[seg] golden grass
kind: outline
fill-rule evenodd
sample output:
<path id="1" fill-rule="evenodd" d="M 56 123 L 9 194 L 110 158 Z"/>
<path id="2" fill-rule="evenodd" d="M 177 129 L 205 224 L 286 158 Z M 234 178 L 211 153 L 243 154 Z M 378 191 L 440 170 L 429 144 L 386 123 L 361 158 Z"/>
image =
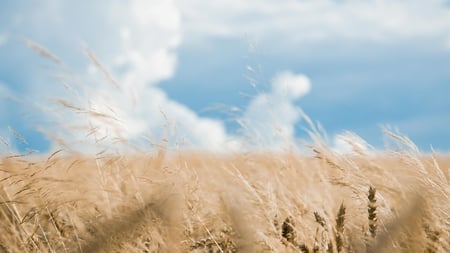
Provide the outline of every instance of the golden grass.
<path id="1" fill-rule="evenodd" d="M 349 143 L 354 149 L 354 155 L 338 155 L 321 142 L 319 130 L 305 114 L 301 116 L 311 127 L 309 134 L 314 144 L 308 145 L 315 156 L 308 156 L 295 153 L 254 152 L 220 155 L 203 152 L 168 152 L 163 148 L 154 153 L 139 152 L 110 155 L 106 150 L 90 156 L 75 154 L 69 141 L 48 133 L 49 137 L 63 148 L 43 157 L 11 153 L 0 156 L 0 252 L 256 252 L 450 252 L 450 157 L 434 155 L 422 155 L 409 138 L 390 132 L 385 133 L 404 147 L 403 151 L 387 151 L 382 154 L 366 154 L 356 143 Z M 61 98 L 55 100 L 62 108 L 78 115 L 102 119 L 113 125 L 119 121 L 113 116 L 98 112 L 88 106 L 76 103 L 78 96 L 69 83 L 76 82 L 72 77 L 62 76 L 61 81 L 75 99 L 69 101 Z M 24 42 L 36 52 L 66 70 L 66 65 L 51 52 L 31 41 Z M 120 86 L 90 50 L 85 50 L 88 57 L 101 72 L 106 80 L 120 91 Z M 95 135 L 95 145 L 99 145 L 105 137 L 96 137 L 97 129 L 90 124 L 79 129 L 86 136 Z M 25 138 L 10 128 L 11 134 L 26 145 Z M 0 144 L 9 147 L 9 143 L 0 136 Z M 61 128 L 75 129 L 62 123 Z"/>
<path id="2" fill-rule="evenodd" d="M 292 153 L 278 154 L 260 154 L 254 153 L 226 155 L 185 152 L 168 154 L 162 151 L 156 154 L 92 157 L 79 156 L 56 152 L 47 158 L 4 157 L 0 164 L 0 218 L 3 231 L 0 235 L 0 252 L 425 252 L 446 252 L 450 249 L 449 226 L 449 188 L 448 184 L 450 160 L 444 157 L 423 156 L 412 159 L 408 153 L 387 153 L 377 156 L 338 156 L 330 151 L 320 152 L 321 156 L 307 157 Z"/>

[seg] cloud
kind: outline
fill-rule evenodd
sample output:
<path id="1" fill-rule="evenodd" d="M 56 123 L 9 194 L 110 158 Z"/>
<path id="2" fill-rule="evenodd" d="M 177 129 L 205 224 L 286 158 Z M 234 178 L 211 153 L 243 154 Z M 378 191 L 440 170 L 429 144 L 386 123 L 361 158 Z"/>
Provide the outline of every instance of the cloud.
<path id="1" fill-rule="evenodd" d="M 19 4 L 16 9 L 19 22 L 10 24 L 9 28 L 19 35 L 40 43 L 62 59 L 77 59 L 65 63 L 73 69 L 69 72 L 62 70 L 65 76 L 60 85 L 49 84 L 48 79 L 34 78 L 26 84 L 23 97 L 32 97 L 32 102 L 43 111 L 37 118 L 41 119 L 40 128 L 51 134 L 55 141 L 62 139 L 76 149 L 89 150 L 89 143 L 94 143 L 108 147 L 123 141 L 135 145 L 152 143 L 172 146 L 176 145 L 213 150 L 222 149 L 227 146 L 227 133 L 222 121 L 201 117 L 184 105 L 169 98 L 162 89 L 158 87 L 158 82 L 172 77 L 175 73 L 177 61 L 176 50 L 182 41 L 181 24 L 181 15 L 174 1 L 145 0 L 98 2 L 90 4 L 88 8 L 75 2 L 61 2 L 53 0 L 40 2 L 39 9 L 21 9 Z M 84 46 L 90 49 L 87 54 L 91 60 L 80 61 L 80 45 L 74 45 L 74 41 L 82 41 Z"/>
<path id="2" fill-rule="evenodd" d="M 272 89 L 270 92 L 257 95 L 249 104 L 239 121 L 244 131 L 244 135 L 250 139 L 250 143 L 256 144 L 258 146 L 268 148 L 279 148 L 294 145 L 295 133 L 294 127 L 301 117 L 301 113 L 295 103 L 295 101 L 304 96 L 310 91 L 311 87 L 310 80 L 305 75 L 299 74 L 295 74 L 289 71 L 284 71 L 277 74 L 272 81 Z"/>
<path id="3" fill-rule="evenodd" d="M 138 91 L 137 97 L 133 100 L 120 91 L 111 91 L 105 96 L 103 88 L 93 95 L 92 100 L 91 109 L 99 114 L 111 116 L 105 120 L 105 117 L 92 117 L 91 122 L 100 129 L 98 132 L 100 136 L 108 136 L 109 141 L 115 138 L 123 138 L 132 143 L 143 137 L 154 144 L 159 144 L 168 146 L 172 148 L 178 146 L 184 148 L 200 148 L 218 151 L 222 149 L 226 149 L 227 135 L 225 127 L 221 121 L 200 117 L 189 108 L 171 99 L 160 89 L 154 86 L 150 86 Z"/>
<path id="4" fill-rule="evenodd" d="M 296 75 L 289 71 L 285 71 L 280 73 L 276 76 L 272 82 L 272 92 L 278 96 L 285 96 L 291 99 L 297 99 L 305 95 L 310 92 L 311 86 L 310 81 L 307 76 L 301 75 Z"/>
<path id="5" fill-rule="evenodd" d="M 181 17 L 176 5 L 173 1 L 157 1 L 135 0 L 128 5 L 121 2 L 116 2 L 111 11 L 114 19 L 121 22 L 117 24 L 120 44 L 117 52 L 111 61 L 116 69 L 127 68 L 128 70 L 122 77 L 121 83 L 126 86 L 137 86 L 140 88 L 149 84 L 155 84 L 160 81 L 171 77 L 174 73 L 176 65 L 176 55 L 174 51 L 181 43 Z"/>
<path id="6" fill-rule="evenodd" d="M 450 8 L 445 7 L 445 0 L 434 0 L 428 1 L 414 0 L 405 2 L 401 0 L 339 1 L 332 0 L 302 1 L 251 0 L 247 1 L 229 0 L 208 1 L 194 0 L 190 1 L 177 1 L 185 19 L 183 27 L 185 34 L 189 34 L 188 40 L 192 41 L 212 36 L 219 37 L 241 37 L 246 33 L 260 41 L 279 42 L 270 44 L 275 47 L 287 43 L 291 45 L 307 42 L 346 40 L 362 41 L 391 42 L 402 41 L 414 38 L 444 39 L 449 35 L 450 23 Z"/>
<path id="7" fill-rule="evenodd" d="M 332 42 L 338 39 L 357 41 L 397 42 L 417 38 L 449 39 L 450 9 L 442 7 L 444 1 L 432 0 L 426 2 L 417 0 L 405 2 L 400 0 L 344 1 L 320 0 L 316 1 L 232 0 L 202 1 L 198 0 L 182 1 L 133 0 L 128 2 L 113 0 L 107 3 L 97 2 L 84 6 L 74 2 L 47 0 L 41 2 L 37 9 L 18 9 L 14 21 L 4 26 L 9 37 L 20 35 L 36 41 L 44 45 L 75 69 L 85 86 L 78 91 L 80 96 L 75 98 L 83 108 L 98 114 L 80 114 L 91 116 L 89 122 L 95 126 L 98 134 L 135 141 L 145 136 L 156 142 L 166 137 L 171 145 L 188 145 L 200 148 L 221 149 L 235 144 L 244 145 L 248 138 L 255 143 L 266 147 L 291 145 L 295 135 L 294 125 L 302 119 L 295 102 L 310 92 L 311 87 L 309 79 L 305 76 L 286 71 L 273 77 L 271 90 L 256 96 L 238 119 L 243 128 L 242 136 L 227 133 L 223 121 L 200 116 L 185 105 L 171 99 L 159 86 L 160 82 L 174 76 L 177 66 L 177 51 L 183 43 L 195 43 L 217 37 L 242 39 L 246 33 L 255 38 L 274 47 L 281 47 L 287 43 L 294 45 L 310 42 Z M 49 97 L 64 97 L 64 88 L 49 87 L 48 80 L 28 82 L 25 96 L 41 101 Z M 92 50 L 119 84 L 119 88 L 104 80 L 102 72 L 93 62 L 80 61 L 80 41 Z M 67 114 L 57 119 L 67 120 Z M 112 118 L 102 117 L 98 115 L 108 115 Z"/>
<path id="8" fill-rule="evenodd" d="M 155 1 L 133 0 L 130 4 L 117 0 L 107 4 L 94 3 L 88 9 L 72 3 L 48 0 L 41 3 L 39 12 L 32 11 L 36 15 L 27 15 L 32 10 L 20 10 L 21 22 L 15 26 L 20 34 L 32 40 L 36 39 L 51 51 L 55 48 L 65 50 L 53 53 L 62 59 L 78 59 L 80 53 L 73 41 L 83 41 L 84 46 L 90 48 L 87 52 L 89 60 L 64 62 L 69 66 L 74 68 L 62 82 L 64 85 L 49 87 L 48 79 L 35 79 L 27 84 L 25 92 L 33 95 L 33 101 L 43 112 L 35 118 L 43 119 L 40 128 L 51 134 L 55 141 L 64 139 L 71 148 L 89 150 L 89 143 L 95 143 L 94 147 L 106 148 L 122 142 L 134 145 L 162 144 L 173 147 L 178 146 L 214 150 L 234 150 L 243 146 L 248 140 L 238 134 L 234 135 L 227 133 L 223 120 L 202 117 L 186 106 L 172 99 L 158 86 L 158 82 L 172 77 L 176 70 L 177 58 L 176 51 L 184 39 L 182 31 L 182 13 L 174 1 Z M 272 82 L 272 90 L 268 93 L 259 94 L 252 100 L 239 120 L 247 130 L 246 135 L 263 147 L 281 146 L 294 140 L 294 125 L 301 117 L 294 102 L 310 91 L 310 81 L 306 76 L 284 71 L 275 76 Z M 67 75 L 66 70 L 61 70 Z"/>

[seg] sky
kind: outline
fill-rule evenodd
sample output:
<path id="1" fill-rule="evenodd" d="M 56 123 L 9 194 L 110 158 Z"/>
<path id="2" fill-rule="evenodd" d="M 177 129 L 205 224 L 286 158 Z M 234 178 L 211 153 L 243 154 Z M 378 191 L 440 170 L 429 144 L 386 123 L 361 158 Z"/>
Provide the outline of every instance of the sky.
<path id="1" fill-rule="evenodd" d="M 314 0 L 217 0 L 211 1 L 189 0 L 116 0 L 76 1 L 42 0 L 38 4 L 20 0 L 0 2 L 0 151 L 11 150 L 47 152 L 62 145 L 67 148 L 86 151 L 102 147 L 119 147 L 124 144 L 139 149 L 150 149 L 160 146 L 214 150 L 283 149 L 296 147 L 308 140 L 309 119 L 320 128 L 325 142 L 338 151 L 346 150 L 345 140 L 354 136 L 350 131 L 363 139 L 375 149 L 389 148 L 390 142 L 383 136 L 383 128 L 407 135 L 421 150 L 450 152 L 450 0 Z"/>

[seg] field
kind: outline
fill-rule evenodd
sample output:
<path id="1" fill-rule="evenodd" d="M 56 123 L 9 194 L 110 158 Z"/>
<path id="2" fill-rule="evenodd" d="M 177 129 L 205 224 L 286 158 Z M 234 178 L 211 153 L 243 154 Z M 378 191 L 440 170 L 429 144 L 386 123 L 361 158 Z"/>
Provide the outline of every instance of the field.
<path id="1" fill-rule="evenodd" d="M 231 252 L 368 252 L 450 252 L 450 157 L 436 153 L 422 154 L 407 137 L 386 130 L 386 136 L 399 148 L 368 152 L 358 146 L 358 142 L 348 142 L 354 151 L 344 155 L 336 153 L 324 140 L 313 125 L 306 152 L 287 150 L 283 152 L 253 150 L 223 153 L 213 153 L 204 151 L 174 150 L 161 145 L 154 149 L 135 152 L 100 152 L 89 155 L 75 152 L 68 140 L 52 139 L 61 146 L 47 155 L 23 154 L 13 152 L 6 140 L 0 137 L 0 145 L 9 151 L 0 154 L 0 252 Z M 58 98 L 59 110 L 67 110 L 75 114 L 69 117 L 63 113 L 62 123 L 73 116 L 91 117 L 87 126 L 76 129 L 83 138 L 98 130 L 90 124 L 93 117 L 106 120 L 108 126 L 113 117 Z M 60 65 L 60 60 L 37 45 L 29 44 L 41 55 Z M 87 56 L 104 74 L 108 81 L 114 80 L 89 51 Z M 26 142 L 20 134 L 10 130 L 19 141 Z M 61 124 L 62 128 L 74 129 Z M 95 145 L 101 141 L 95 138 Z"/>
<path id="2" fill-rule="evenodd" d="M 221 155 L 187 151 L 169 152 L 162 149 L 150 153 L 85 156 L 58 150 L 46 157 L 6 155 L 0 160 L 1 214 L 0 252 L 450 252 L 449 158 L 437 155 L 422 155 L 411 149 L 388 151 L 381 154 L 368 154 L 338 155 L 325 146 L 317 143 L 311 147 L 315 155 L 303 155 L 292 152 L 252 152 Z"/>

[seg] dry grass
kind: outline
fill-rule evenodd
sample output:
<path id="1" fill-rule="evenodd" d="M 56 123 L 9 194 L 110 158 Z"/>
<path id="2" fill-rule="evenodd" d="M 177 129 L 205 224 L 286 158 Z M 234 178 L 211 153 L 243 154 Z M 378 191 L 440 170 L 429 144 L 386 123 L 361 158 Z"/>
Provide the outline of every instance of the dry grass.
<path id="1" fill-rule="evenodd" d="M 292 152 L 278 153 L 259 153 L 255 152 L 218 155 L 202 152 L 168 152 L 163 148 L 153 153 L 137 152 L 112 155 L 103 150 L 92 156 L 84 156 L 72 152 L 71 145 L 58 137 L 53 138 L 62 148 L 44 157 L 10 153 L 0 156 L 0 252 L 305 252 L 450 252 L 450 157 L 434 155 L 422 155 L 408 138 L 389 132 L 385 133 L 404 147 L 399 151 L 387 151 L 383 154 L 369 155 L 354 144 L 355 155 L 338 155 L 321 142 L 317 129 L 307 115 L 302 116 L 310 124 L 313 143 L 309 145 L 314 156 L 308 156 Z M 75 102 L 78 92 L 72 92 L 74 100 L 57 99 L 56 103 L 78 115 L 101 118 L 111 124 L 118 121 L 113 115 L 106 115 Z M 66 68 L 59 58 L 34 42 L 25 41 L 37 53 Z M 100 70 L 106 80 L 120 91 L 118 84 L 90 51 L 86 50 L 88 57 Z M 80 127 L 89 135 L 96 135 L 96 128 L 90 125 Z M 11 134 L 23 143 L 27 142 L 20 134 L 11 129 Z M 61 81 L 71 92 L 70 78 L 62 77 Z M 107 137 L 96 137 L 94 145 L 99 145 Z M 0 138 L 0 145 L 10 146 L 4 138 Z M 114 140 L 111 145 L 121 141 Z"/>
<path id="2" fill-rule="evenodd" d="M 437 172 L 436 165 L 447 169 L 450 165 L 448 158 L 415 157 L 414 161 L 405 158 L 412 154 L 388 153 L 378 156 L 352 156 L 306 157 L 291 153 L 281 154 L 238 154 L 223 156 L 201 153 L 165 153 L 142 155 L 87 157 L 67 154 L 62 151 L 45 158 L 4 157 L 0 163 L 1 199 L 0 218 L 3 232 L 0 236 L 0 252 L 307 252 L 447 252 L 450 248 L 449 227 L 448 170 Z"/>

